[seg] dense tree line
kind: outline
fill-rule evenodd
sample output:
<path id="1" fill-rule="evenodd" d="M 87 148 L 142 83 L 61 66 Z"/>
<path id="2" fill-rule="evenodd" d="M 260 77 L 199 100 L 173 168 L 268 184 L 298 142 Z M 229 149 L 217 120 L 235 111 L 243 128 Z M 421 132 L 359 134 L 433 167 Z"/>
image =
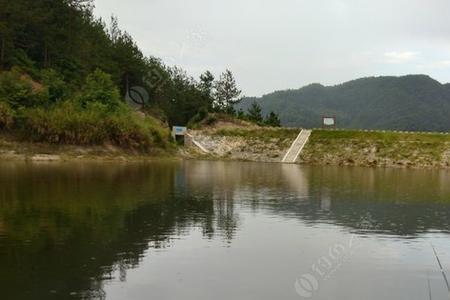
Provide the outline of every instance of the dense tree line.
<path id="1" fill-rule="evenodd" d="M 170 124 L 186 124 L 201 108 L 210 111 L 233 112 L 233 105 L 238 101 L 240 93 L 232 74 L 228 69 L 217 80 L 208 70 L 197 80 L 178 67 L 168 67 L 159 58 L 145 56 L 130 35 L 120 29 L 117 18 L 112 17 L 108 25 L 104 20 L 95 17 L 93 13 L 94 4 L 93 0 L 0 0 L 0 70 L 4 72 L 15 68 L 16 72 L 30 77 L 35 82 L 59 82 L 61 95 L 53 95 L 53 102 L 63 101 L 76 96 L 86 83 L 86 78 L 97 71 L 107 74 L 122 99 L 128 92 L 130 87 L 137 86 L 143 87 L 149 95 L 146 108 L 160 110 Z"/>
<path id="2" fill-rule="evenodd" d="M 263 115 L 261 106 L 254 100 L 248 109 L 246 113 L 241 109 L 238 110 L 237 115 L 238 119 L 246 120 L 257 124 L 263 126 L 280 127 L 281 123 L 280 119 L 278 115 L 272 111 L 264 117 Z"/>
<path id="3" fill-rule="evenodd" d="M 98 144 L 111 143 L 123 147 L 147 151 L 153 148 L 172 148 L 167 125 L 186 125 L 190 120 L 216 112 L 234 114 L 233 106 L 238 102 L 241 93 L 231 72 L 227 69 L 217 80 L 209 70 L 196 79 L 180 68 L 166 65 L 157 57 L 145 57 L 130 34 L 120 29 L 118 19 L 112 16 L 109 24 L 93 15 L 94 0 L 0 0 L 0 132 L 6 131 L 31 140 L 55 143 L 80 144 Z M 138 114 L 126 103 L 135 87 L 140 87 L 148 97 L 142 97 L 141 110 L 147 114 Z"/>

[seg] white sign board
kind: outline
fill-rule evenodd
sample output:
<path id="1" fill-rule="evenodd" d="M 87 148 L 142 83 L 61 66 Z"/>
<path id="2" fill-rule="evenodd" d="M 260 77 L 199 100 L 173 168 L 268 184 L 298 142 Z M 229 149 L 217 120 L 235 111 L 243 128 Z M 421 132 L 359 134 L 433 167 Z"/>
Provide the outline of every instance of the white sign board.
<path id="1" fill-rule="evenodd" d="M 323 125 L 326 126 L 335 126 L 335 119 L 331 117 L 324 117 L 323 120 Z"/>

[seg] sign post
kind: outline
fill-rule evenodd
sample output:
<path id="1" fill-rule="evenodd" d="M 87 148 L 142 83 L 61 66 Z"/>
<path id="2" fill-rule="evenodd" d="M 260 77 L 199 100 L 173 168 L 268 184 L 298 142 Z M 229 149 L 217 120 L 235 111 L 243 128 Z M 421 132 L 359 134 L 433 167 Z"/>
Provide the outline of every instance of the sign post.
<path id="1" fill-rule="evenodd" d="M 336 116 L 322 116 L 322 128 L 336 128 Z"/>

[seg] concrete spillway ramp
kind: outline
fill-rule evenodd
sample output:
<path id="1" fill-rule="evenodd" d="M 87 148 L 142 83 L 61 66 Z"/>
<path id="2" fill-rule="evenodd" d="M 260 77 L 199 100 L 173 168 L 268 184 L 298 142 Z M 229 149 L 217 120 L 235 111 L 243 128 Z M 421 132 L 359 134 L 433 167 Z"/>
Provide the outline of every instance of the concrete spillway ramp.
<path id="1" fill-rule="evenodd" d="M 196 147 L 202 151 L 203 153 L 208 154 L 210 153 L 202 144 L 195 140 L 194 136 L 188 133 L 186 133 L 185 136 L 185 144 L 190 145 L 192 145 Z"/>
<path id="2" fill-rule="evenodd" d="M 311 134 L 311 130 L 302 130 L 294 141 L 282 160 L 283 163 L 294 163 L 297 161 L 298 157 L 306 144 L 308 141 Z"/>

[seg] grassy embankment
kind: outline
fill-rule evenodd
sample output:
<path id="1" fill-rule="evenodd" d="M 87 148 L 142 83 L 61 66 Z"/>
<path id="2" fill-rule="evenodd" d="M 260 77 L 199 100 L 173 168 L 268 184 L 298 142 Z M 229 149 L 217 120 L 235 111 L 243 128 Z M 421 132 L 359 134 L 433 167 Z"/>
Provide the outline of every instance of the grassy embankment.
<path id="1" fill-rule="evenodd" d="M 450 135 L 437 133 L 417 133 L 345 130 L 314 130 L 298 161 L 299 163 L 325 165 L 373 166 L 390 167 L 439 168 L 450 168 Z M 243 158 L 247 160 L 266 161 L 279 161 L 301 129 L 283 128 L 263 128 L 255 127 L 248 129 L 240 127 L 225 127 L 207 131 L 200 134 L 209 135 L 212 141 L 216 141 L 216 145 L 210 145 L 211 149 L 219 148 L 227 143 L 237 145 L 228 150 L 228 154 L 224 155 L 216 150 L 212 154 L 217 158 Z"/>
<path id="2" fill-rule="evenodd" d="M 367 131 L 337 130 L 314 130 L 312 135 L 301 156 L 300 161 L 304 163 L 316 164 L 337 165 L 380 166 L 415 167 L 433 167 L 438 168 L 450 166 L 450 135 L 437 133 L 418 133 Z"/>

